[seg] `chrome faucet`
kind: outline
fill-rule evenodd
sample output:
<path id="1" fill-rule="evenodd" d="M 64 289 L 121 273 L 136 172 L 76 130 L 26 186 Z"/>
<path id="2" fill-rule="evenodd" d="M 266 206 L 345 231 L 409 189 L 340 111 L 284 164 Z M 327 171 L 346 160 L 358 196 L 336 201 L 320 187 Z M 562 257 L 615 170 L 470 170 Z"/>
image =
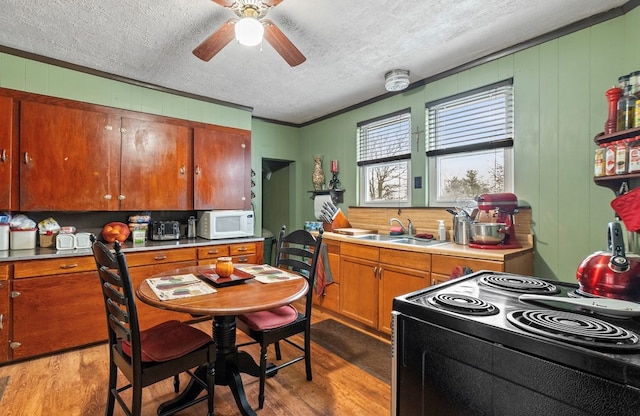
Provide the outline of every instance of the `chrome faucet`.
<path id="1" fill-rule="evenodd" d="M 400 226 L 402 230 L 403 233 L 409 233 L 409 232 L 402 222 L 397 218 L 391 218 L 389 222 L 390 225 L 393 225 L 393 222 L 397 222 Z M 410 226 L 411 228 L 413 227 L 409 219 Z"/>

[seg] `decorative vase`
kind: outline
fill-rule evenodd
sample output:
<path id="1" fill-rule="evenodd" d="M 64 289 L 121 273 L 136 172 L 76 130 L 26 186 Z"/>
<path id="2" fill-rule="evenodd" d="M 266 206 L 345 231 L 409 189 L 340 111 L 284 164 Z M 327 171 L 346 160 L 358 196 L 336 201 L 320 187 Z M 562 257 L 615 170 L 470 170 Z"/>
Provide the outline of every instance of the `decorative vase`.
<path id="1" fill-rule="evenodd" d="M 322 156 L 314 156 L 314 168 L 312 176 L 312 181 L 315 191 L 319 191 L 322 190 L 325 182 L 325 177 L 324 173 L 322 169 Z"/>

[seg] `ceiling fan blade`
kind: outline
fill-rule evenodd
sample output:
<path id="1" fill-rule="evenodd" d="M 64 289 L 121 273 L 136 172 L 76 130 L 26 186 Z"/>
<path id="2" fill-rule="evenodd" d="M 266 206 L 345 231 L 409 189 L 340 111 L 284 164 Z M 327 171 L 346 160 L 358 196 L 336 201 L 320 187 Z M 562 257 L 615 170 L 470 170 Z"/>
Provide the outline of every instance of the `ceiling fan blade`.
<path id="1" fill-rule="evenodd" d="M 233 0 L 211 0 L 218 4 L 224 7 L 231 7 L 237 1 Z"/>
<path id="2" fill-rule="evenodd" d="M 226 22 L 192 51 L 194 55 L 204 61 L 208 61 L 225 47 L 235 37 L 234 28 L 234 24 L 239 19 L 233 18 Z"/>
<path id="3" fill-rule="evenodd" d="M 264 37 L 271 45 L 284 59 L 289 65 L 293 67 L 303 63 L 306 59 L 305 57 L 277 26 L 269 19 L 263 19 L 262 22 L 265 28 Z"/>

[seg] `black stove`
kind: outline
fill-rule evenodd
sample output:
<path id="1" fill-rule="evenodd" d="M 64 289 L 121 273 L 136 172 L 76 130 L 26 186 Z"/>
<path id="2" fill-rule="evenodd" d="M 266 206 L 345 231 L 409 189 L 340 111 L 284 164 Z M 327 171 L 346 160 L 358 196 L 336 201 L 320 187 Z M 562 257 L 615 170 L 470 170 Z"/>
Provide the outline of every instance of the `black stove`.
<path id="1" fill-rule="evenodd" d="M 482 271 L 396 298 L 393 304 L 393 360 L 392 395 L 395 415 L 582 415 L 640 415 L 640 318 L 604 316 L 575 307 L 552 308 L 540 303 L 524 302 L 517 298 L 523 294 L 578 297 L 582 295 L 576 284 L 497 272 Z"/>

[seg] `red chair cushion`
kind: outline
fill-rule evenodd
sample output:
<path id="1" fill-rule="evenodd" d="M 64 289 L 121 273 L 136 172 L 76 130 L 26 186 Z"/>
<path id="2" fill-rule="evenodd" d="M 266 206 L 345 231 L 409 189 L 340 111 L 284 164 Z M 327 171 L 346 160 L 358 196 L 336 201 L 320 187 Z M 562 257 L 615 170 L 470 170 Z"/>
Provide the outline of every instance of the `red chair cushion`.
<path id="1" fill-rule="evenodd" d="M 164 322 L 148 329 L 140 332 L 141 348 L 141 358 L 143 362 L 159 362 L 168 361 L 182 356 L 199 348 L 212 340 L 211 336 L 200 330 L 182 323 L 177 320 L 173 320 Z M 126 354 L 131 357 L 131 346 L 128 341 L 122 340 L 122 351 Z"/>
<path id="2" fill-rule="evenodd" d="M 298 316 L 297 310 L 292 305 L 286 305 L 277 308 L 245 314 L 239 316 L 237 317 L 252 329 L 258 331 L 280 327 L 295 321 Z"/>

